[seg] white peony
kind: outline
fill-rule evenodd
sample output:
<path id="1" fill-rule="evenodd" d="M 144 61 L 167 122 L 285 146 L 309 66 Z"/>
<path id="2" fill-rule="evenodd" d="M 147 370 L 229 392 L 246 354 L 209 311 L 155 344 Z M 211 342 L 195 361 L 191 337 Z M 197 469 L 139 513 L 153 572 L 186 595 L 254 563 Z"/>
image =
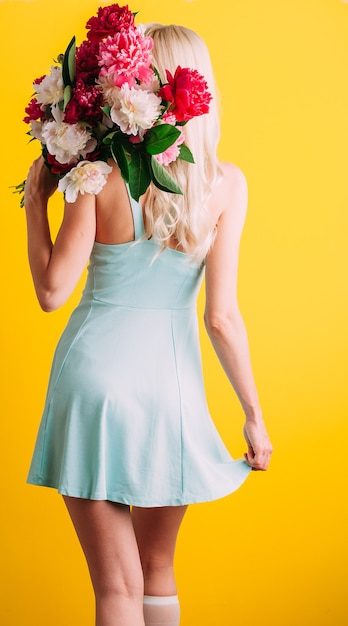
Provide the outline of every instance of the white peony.
<path id="1" fill-rule="evenodd" d="M 42 143 L 45 143 L 44 139 L 42 135 L 42 131 L 43 131 L 46 124 L 46 122 L 42 122 L 34 120 L 30 120 L 30 129 L 29 134 L 33 137 L 37 139 Z"/>
<path id="2" fill-rule="evenodd" d="M 78 193 L 84 194 L 86 193 L 95 195 L 102 189 L 106 182 L 108 174 L 113 170 L 106 162 L 98 161 L 93 162 L 87 161 L 81 161 L 78 165 L 70 170 L 59 182 L 58 187 L 59 191 L 65 192 L 65 198 L 68 203 L 72 203 L 76 201 Z"/>
<path id="3" fill-rule="evenodd" d="M 111 108 L 110 114 L 111 120 L 120 127 L 121 131 L 129 135 L 142 135 L 142 131 L 151 128 L 161 113 L 161 99 L 153 93 L 134 87 L 130 88 L 128 83 L 124 83 L 119 90 L 117 99 Z"/>
<path id="4" fill-rule="evenodd" d="M 64 93 L 64 86 L 62 76 L 62 68 L 57 66 L 52 66 L 50 74 L 46 76 L 39 84 L 34 83 L 34 87 L 37 94 L 37 102 L 47 105 L 52 104 L 56 104 L 63 99 Z"/>
<path id="5" fill-rule="evenodd" d="M 100 76 L 97 81 L 97 85 L 101 92 L 102 92 L 105 103 L 109 106 L 112 106 L 119 98 L 119 94 L 120 88 L 114 85 L 113 74 L 109 74 L 105 76 Z"/>
<path id="6" fill-rule="evenodd" d="M 73 159 L 81 156 L 86 159 L 86 155 L 94 150 L 97 144 L 96 139 L 91 137 L 91 131 L 84 127 L 77 124 L 67 124 L 63 122 L 59 123 L 55 121 L 49 121 L 44 126 L 42 132 L 42 136 L 45 143 L 50 154 L 55 156 L 58 161 L 63 164 L 68 163 Z"/>

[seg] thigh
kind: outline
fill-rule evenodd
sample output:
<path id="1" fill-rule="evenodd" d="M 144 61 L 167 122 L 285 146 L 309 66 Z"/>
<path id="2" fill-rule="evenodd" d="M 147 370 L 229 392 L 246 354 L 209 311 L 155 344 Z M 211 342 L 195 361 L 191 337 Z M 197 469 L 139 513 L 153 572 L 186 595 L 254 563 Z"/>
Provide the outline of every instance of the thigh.
<path id="1" fill-rule="evenodd" d="M 88 564 L 93 585 L 96 592 L 106 589 L 125 589 L 137 595 L 143 593 L 143 578 L 137 543 L 130 514 L 129 507 L 107 501 L 96 501 L 64 496 L 64 500 L 72 520 Z"/>
<path id="2" fill-rule="evenodd" d="M 132 518 L 134 528 L 140 551 L 143 553 L 148 550 L 174 554 L 176 541 L 180 526 L 188 506 L 173 506 L 171 507 L 160 507 L 148 508 L 132 507 Z"/>
<path id="3" fill-rule="evenodd" d="M 173 569 L 173 564 L 176 542 L 181 523 L 188 506 L 172 506 L 170 507 L 142 508 L 136 507 L 132 507 L 132 517 L 145 579 L 145 593 L 153 593 L 151 581 L 155 581 L 155 587 L 158 588 L 158 580 L 162 579 L 165 590 L 165 578 L 167 577 L 168 588 L 173 586 L 174 579 L 171 573 L 165 573 Z M 161 576 L 156 576 L 156 572 L 161 572 Z"/>

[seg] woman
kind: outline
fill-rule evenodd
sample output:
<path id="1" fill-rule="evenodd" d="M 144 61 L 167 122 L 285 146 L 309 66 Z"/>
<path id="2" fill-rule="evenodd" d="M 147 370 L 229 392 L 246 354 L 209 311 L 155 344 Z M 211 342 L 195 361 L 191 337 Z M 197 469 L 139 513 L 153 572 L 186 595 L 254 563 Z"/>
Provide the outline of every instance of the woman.
<path id="1" fill-rule="evenodd" d="M 105 185 L 98 195 L 79 195 L 74 203 L 65 203 L 64 218 L 54 245 L 51 241 L 47 213 L 47 202 L 56 189 L 56 180 L 47 169 L 41 156 L 31 165 L 25 188 L 29 262 L 39 302 L 46 312 L 62 306 L 72 291 L 90 257 L 89 274 L 83 297 L 60 340 L 53 364 L 46 404 L 28 482 L 55 487 L 62 493 L 86 557 L 96 596 L 96 626 L 179 625 L 179 605 L 172 565 L 177 534 L 188 504 L 216 499 L 234 491 L 252 470 L 267 470 L 272 448 L 266 432 L 251 369 L 247 337 L 237 303 L 236 290 L 239 242 L 246 214 L 247 190 L 244 176 L 235 165 L 217 162 L 216 149 L 220 133 L 214 98 L 209 115 L 192 120 L 185 128 L 186 142 L 195 156 L 196 166 L 179 160 L 168 167 L 183 190 L 183 196 L 168 194 L 152 186 L 139 203 L 132 200 L 115 163 Z M 220 439 L 208 413 L 203 387 L 195 309 L 195 301 L 205 267 L 206 283 L 205 324 L 216 353 L 239 398 L 245 414 L 244 434 L 248 448 L 244 460 L 233 461 Z M 214 83 L 209 55 L 200 37 L 186 28 L 154 24 L 147 27 L 147 34 L 154 39 L 154 62 L 164 76 L 165 67 L 173 72 L 177 65 L 197 68 L 205 77 L 213 93 Z"/>

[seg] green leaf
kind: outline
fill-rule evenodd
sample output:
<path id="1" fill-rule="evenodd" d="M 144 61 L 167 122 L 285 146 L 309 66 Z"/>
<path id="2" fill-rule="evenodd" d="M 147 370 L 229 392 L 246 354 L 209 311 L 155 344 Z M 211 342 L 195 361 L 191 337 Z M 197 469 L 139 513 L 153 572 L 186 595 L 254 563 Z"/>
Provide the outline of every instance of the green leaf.
<path id="1" fill-rule="evenodd" d="M 151 176 L 148 158 L 137 150 L 132 156 L 129 166 L 129 187 L 131 196 L 137 201 L 139 200 L 140 196 L 144 194 L 148 187 L 151 181 Z"/>
<path id="2" fill-rule="evenodd" d="M 106 107 L 101 107 L 101 110 L 109 117 L 110 117 L 110 113 L 111 107 L 109 106 L 104 106 Z"/>
<path id="3" fill-rule="evenodd" d="M 64 89 L 64 90 L 63 110 L 64 112 L 68 103 L 71 99 L 72 95 L 72 90 L 71 85 L 67 85 Z"/>
<path id="4" fill-rule="evenodd" d="M 179 148 L 179 154 L 178 158 L 185 161 L 192 163 L 195 163 L 194 158 L 191 151 L 186 145 L 182 144 Z"/>
<path id="5" fill-rule="evenodd" d="M 14 189 L 15 190 L 11 193 L 16 193 L 20 194 L 20 208 L 23 208 L 24 206 L 24 193 L 25 185 L 26 181 L 23 181 L 23 182 L 17 185 L 13 185 L 8 188 Z"/>
<path id="6" fill-rule="evenodd" d="M 71 84 L 73 84 L 75 80 L 76 72 L 76 41 L 74 36 L 73 38 L 73 43 L 69 50 L 68 57 L 68 63 L 69 73 Z"/>
<path id="7" fill-rule="evenodd" d="M 113 131 L 111 132 L 102 138 L 104 139 L 102 140 L 103 144 L 108 145 L 112 144 L 114 141 L 114 139 L 115 135 L 120 134 L 120 131 Z"/>
<path id="8" fill-rule="evenodd" d="M 155 66 L 151 66 L 153 71 L 155 74 L 158 80 L 160 87 L 164 86 L 163 85 L 159 71 Z"/>
<path id="9" fill-rule="evenodd" d="M 129 165 L 126 153 L 122 145 L 115 141 L 110 148 L 112 156 L 117 164 L 121 172 L 122 177 L 128 184 L 129 180 L 130 174 Z"/>
<path id="10" fill-rule="evenodd" d="M 151 167 L 152 179 L 155 185 L 161 190 L 182 195 L 183 193 L 181 189 L 176 182 L 168 173 L 163 166 L 160 165 L 153 155 L 151 158 Z"/>
<path id="11" fill-rule="evenodd" d="M 173 126 L 169 124 L 159 124 L 161 125 L 155 126 L 146 133 L 144 139 L 144 144 L 146 152 L 151 155 L 158 154 L 163 152 L 173 144 L 180 135 L 180 131 Z"/>
<path id="12" fill-rule="evenodd" d="M 75 74 L 76 68 L 75 70 L 76 62 L 75 58 L 76 44 L 76 40 L 75 35 L 71 40 L 67 47 L 66 52 L 65 50 L 62 68 L 62 75 L 64 86 L 72 85 L 75 79 Z"/>

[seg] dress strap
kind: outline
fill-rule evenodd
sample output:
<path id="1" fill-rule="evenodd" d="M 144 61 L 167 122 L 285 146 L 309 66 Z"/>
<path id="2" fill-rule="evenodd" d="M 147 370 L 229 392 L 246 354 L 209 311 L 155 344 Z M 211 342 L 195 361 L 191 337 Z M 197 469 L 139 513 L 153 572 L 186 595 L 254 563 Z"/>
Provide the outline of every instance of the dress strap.
<path id="1" fill-rule="evenodd" d="M 142 208 L 140 203 L 132 198 L 128 184 L 126 186 L 130 202 L 133 217 L 134 227 L 135 240 L 140 238 L 145 234 L 143 215 Z"/>

